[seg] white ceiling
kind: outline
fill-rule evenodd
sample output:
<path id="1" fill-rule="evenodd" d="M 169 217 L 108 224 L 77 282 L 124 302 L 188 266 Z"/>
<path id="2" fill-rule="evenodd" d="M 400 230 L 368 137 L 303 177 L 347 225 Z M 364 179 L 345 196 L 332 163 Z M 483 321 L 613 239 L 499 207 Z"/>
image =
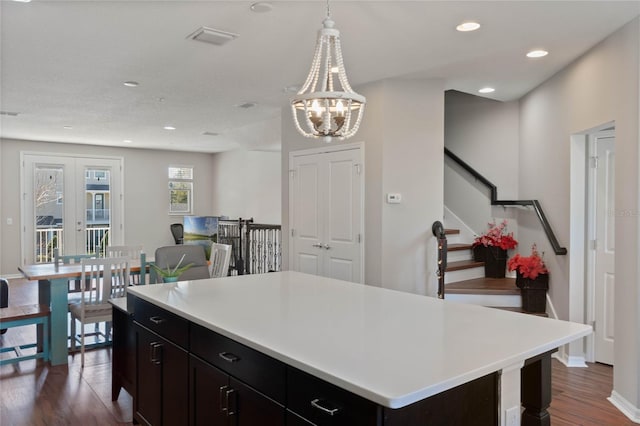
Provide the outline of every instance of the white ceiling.
<path id="1" fill-rule="evenodd" d="M 280 109 L 289 102 L 284 87 L 302 84 L 309 70 L 317 33 L 325 14 L 325 1 L 272 1 L 272 12 L 255 14 L 247 1 L 36 1 L 25 3 L 3 0 L 0 4 L 1 22 L 0 111 L 20 113 L 16 116 L 0 115 L 0 136 L 6 138 L 206 152 L 216 152 L 240 148 L 269 150 L 280 149 Z M 486 96 L 498 100 L 518 99 L 640 13 L 640 1 L 522 1 L 500 2 L 472 1 L 331 1 L 331 13 L 340 32 L 347 74 L 353 86 L 390 77 L 443 78 L 447 88 L 475 94 L 480 87 L 493 86 L 497 92 Z M 186 39 L 200 25 L 240 34 L 239 38 L 222 47 Z M 481 22 L 481 29 L 471 33 L 456 32 L 455 26 L 466 19 Z M 546 58 L 534 60 L 524 57 L 531 48 L 545 48 L 551 52 Z M 245 110 L 235 105 L 254 101 L 257 106 Z M 141 83 L 137 88 L 124 87 L 123 82 L 133 80 Z M 176 131 L 163 130 L 164 125 L 175 125 Z M 218 136 L 204 136 L 202 132 L 215 132 Z"/>

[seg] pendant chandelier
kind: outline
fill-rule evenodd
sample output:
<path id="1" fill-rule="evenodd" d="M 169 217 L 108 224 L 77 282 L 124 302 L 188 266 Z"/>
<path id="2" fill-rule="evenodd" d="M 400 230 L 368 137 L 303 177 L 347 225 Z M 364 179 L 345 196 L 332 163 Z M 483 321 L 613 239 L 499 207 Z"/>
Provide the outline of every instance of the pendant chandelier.
<path id="1" fill-rule="evenodd" d="M 339 31 L 334 27 L 335 23 L 331 18 L 329 4 L 327 0 L 327 15 L 323 22 L 323 27 L 319 31 L 314 56 L 309 74 L 303 86 L 291 100 L 292 113 L 297 130 L 306 137 L 315 138 L 321 138 L 326 142 L 331 142 L 333 138 L 346 139 L 354 135 L 357 131 L 360 125 L 366 101 L 365 97 L 353 91 L 348 81 L 344 67 L 340 43 Z"/>

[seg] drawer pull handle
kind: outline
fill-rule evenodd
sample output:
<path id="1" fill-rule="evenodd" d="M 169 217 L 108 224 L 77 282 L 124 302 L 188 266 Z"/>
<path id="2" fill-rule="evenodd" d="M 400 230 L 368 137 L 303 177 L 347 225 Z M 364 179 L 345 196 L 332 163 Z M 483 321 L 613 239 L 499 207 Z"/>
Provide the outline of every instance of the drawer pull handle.
<path id="1" fill-rule="evenodd" d="M 229 352 L 222 352 L 218 354 L 220 358 L 230 363 L 232 363 L 240 361 L 240 357 Z"/>
<path id="2" fill-rule="evenodd" d="M 322 400 L 318 398 L 315 399 L 311 401 L 311 406 L 319 410 L 328 415 L 332 416 L 336 415 L 339 411 L 339 408 L 332 404 L 332 408 L 324 407 L 326 406 L 321 405 Z"/>
<path id="3" fill-rule="evenodd" d="M 152 364 L 159 365 L 162 363 L 162 344 L 157 342 L 154 342 L 150 344 L 150 361 Z"/>
<path id="4" fill-rule="evenodd" d="M 153 323 L 157 325 L 164 323 L 165 321 L 166 320 L 159 316 L 154 316 L 149 318 L 149 320 Z"/>
<path id="5" fill-rule="evenodd" d="M 219 388 L 219 396 L 220 412 L 226 414 L 228 410 L 228 397 L 225 401 L 225 393 L 228 388 L 229 390 L 229 386 L 225 385 Z"/>
<path id="6" fill-rule="evenodd" d="M 227 416 L 231 416 L 235 415 L 237 410 L 236 396 L 236 392 L 233 388 L 229 388 L 231 389 L 226 390 L 225 394 L 226 400 L 226 404 L 228 409 L 227 412 Z"/>

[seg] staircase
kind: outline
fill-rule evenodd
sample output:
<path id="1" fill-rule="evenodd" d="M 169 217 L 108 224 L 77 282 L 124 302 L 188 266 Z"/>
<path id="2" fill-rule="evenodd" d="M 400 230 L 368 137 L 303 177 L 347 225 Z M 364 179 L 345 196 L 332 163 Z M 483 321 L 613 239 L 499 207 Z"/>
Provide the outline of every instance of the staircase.
<path id="1" fill-rule="evenodd" d="M 519 312 L 523 312 L 520 290 L 515 283 L 515 278 L 484 278 L 484 262 L 478 262 L 473 260 L 471 244 L 460 241 L 460 231 L 456 229 L 444 229 L 448 239 L 447 249 L 447 267 L 445 271 L 445 295 L 446 300 L 498 308 Z M 547 314 L 537 314 L 545 316 Z"/>

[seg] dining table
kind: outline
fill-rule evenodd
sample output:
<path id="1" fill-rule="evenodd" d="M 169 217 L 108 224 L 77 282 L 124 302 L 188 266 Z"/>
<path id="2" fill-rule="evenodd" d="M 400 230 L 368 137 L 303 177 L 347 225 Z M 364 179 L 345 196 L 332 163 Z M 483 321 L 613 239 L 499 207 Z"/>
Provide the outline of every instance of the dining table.
<path id="1" fill-rule="evenodd" d="M 51 311 L 49 325 L 50 329 L 48 334 L 50 341 L 50 365 L 62 365 L 68 363 L 68 304 L 69 280 L 81 279 L 82 271 L 81 263 L 68 264 L 42 263 L 40 264 L 31 264 L 18 267 L 18 269 L 25 278 L 30 281 L 38 281 L 38 303 L 49 306 Z M 130 260 L 130 274 L 140 274 L 140 284 L 145 284 L 149 264 L 144 253 L 142 253 L 139 260 Z M 39 348 L 43 342 L 43 334 L 42 325 L 38 325 L 37 339 Z"/>

